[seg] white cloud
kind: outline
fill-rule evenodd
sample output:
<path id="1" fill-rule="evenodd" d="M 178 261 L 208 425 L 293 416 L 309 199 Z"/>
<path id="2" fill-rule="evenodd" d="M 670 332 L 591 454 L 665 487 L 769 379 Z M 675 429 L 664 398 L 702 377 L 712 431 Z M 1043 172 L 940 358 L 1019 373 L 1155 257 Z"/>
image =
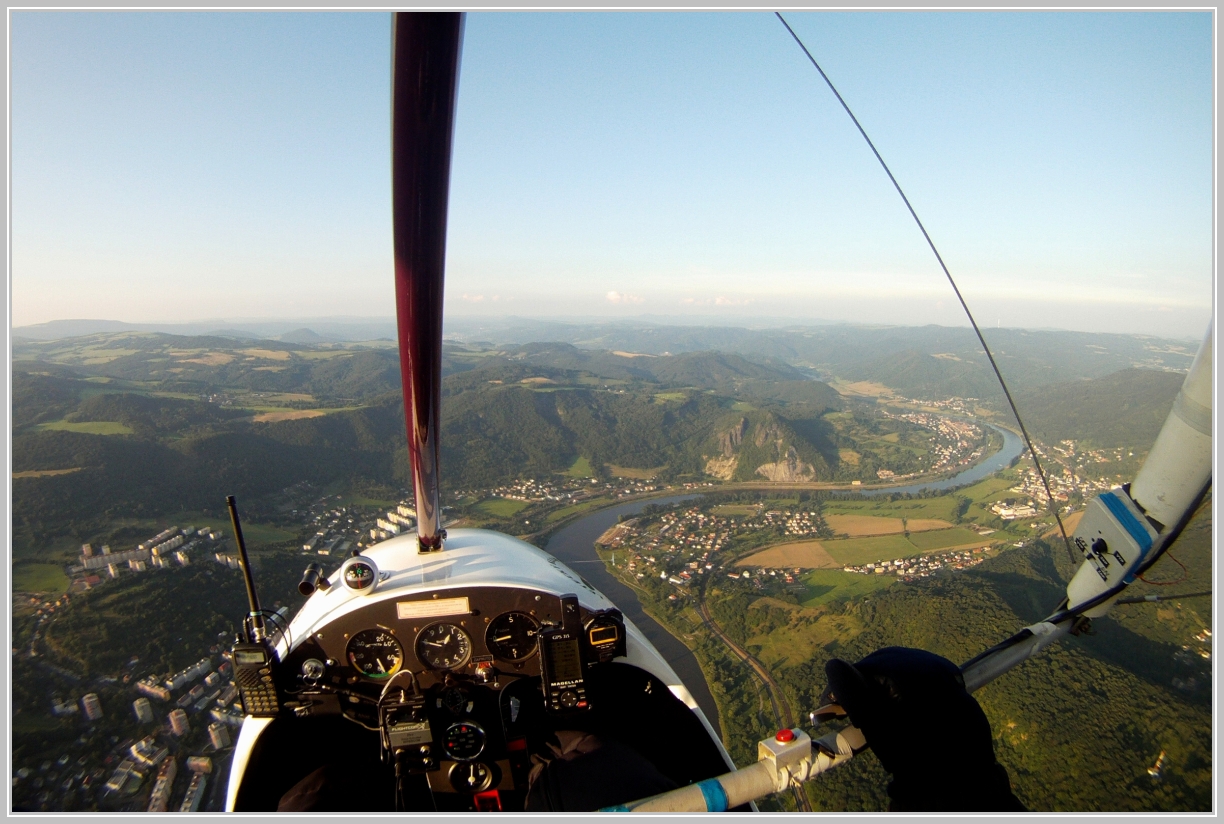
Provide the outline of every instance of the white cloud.
<path id="1" fill-rule="evenodd" d="M 609 291 L 606 295 L 606 300 L 612 303 L 623 304 L 641 304 L 645 302 L 645 299 L 639 296 L 615 291 Z"/>
<path id="2" fill-rule="evenodd" d="M 466 302 L 478 303 L 484 300 L 483 294 L 471 295 L 464 293 L 461 299 Z M 493 300 L 498 300 L 495 296 Z"/>

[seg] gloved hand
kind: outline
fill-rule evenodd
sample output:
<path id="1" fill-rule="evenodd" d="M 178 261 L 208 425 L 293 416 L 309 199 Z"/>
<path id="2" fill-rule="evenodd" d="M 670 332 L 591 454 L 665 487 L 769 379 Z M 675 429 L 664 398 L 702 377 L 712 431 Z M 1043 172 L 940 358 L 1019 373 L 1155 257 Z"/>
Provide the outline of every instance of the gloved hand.
<path id="1" fill-rule="evenodd" d="M 1019 811 L 1025 809 L 1012 793 L 1007 773 L 995 759 L 989 723 L 979 705 L 966 691 L 959 668 L 947 659 L 923 650 L 886 646 L 852 665 L 837 658 L 825 664 L 829 685 L 820 703 L 839 703 L 892 777 L 888 790 L 893 811 Z"/>

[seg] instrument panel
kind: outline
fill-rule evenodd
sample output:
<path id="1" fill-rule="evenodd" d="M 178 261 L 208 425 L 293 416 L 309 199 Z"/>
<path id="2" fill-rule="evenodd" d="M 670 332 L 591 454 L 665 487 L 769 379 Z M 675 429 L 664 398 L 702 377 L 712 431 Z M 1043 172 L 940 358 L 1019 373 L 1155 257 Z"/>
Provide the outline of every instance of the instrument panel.
<path id="1" fill-rule="evenodd" d="M 413 673 L 422 689 L 445 680 L 447 675 L 488 677 L 493 669 L 510 675 L 541 675 L 537 640 L 542 626 L 557 625 L 562 621 L 560 598 L 556 595 L 524 589 L 500 587 L 469 587 L 434 593 L 421 593 L 369 604 L 336 619 L 307 638 L 286 660 L 291 672 L 299 672 L 310 682 L 360 687 L 363 683 L 378 690 L 403 669 Z M 319 662 L 324 662 L 326 673 L 319 673 Z"/>

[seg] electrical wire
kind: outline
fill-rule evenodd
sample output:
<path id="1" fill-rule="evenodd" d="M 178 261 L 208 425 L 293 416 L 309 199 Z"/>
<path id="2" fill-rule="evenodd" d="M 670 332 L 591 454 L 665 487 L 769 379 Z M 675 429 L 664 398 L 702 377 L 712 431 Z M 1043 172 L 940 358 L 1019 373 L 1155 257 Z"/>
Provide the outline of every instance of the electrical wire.
<path id="1" fill-rule="evenodd" d="M 1173 555 L 1171 551 L 1166 551 L 1164 555 L 1171 559 L 1181 567 L 1182 575 L 1178 578 L 1172 581 L 1166 581 L 1162 582 L 1149 580 L 1141 574 L 1136 576 L 1145 583 L 1155 586 L 1167 586 L 1183 582 L 1189 577 L 1188 568 Z"/>
<path id="2" fill-rule="evenodd" d="M 774 12 L 819 73 L 853 122 L 893 184 L 929 245 L 969 320 L 995 374 L 1020 429 L 1046 493 L 1050 509 L 1056 520 L 1070 559 L 1073 565 L 1077 560 L 1046 476 L 1028 433 L 993 355 L 967 304 L 930 236 L 898 182 L 860 123 L 827 75 L 780 12 Z"/>

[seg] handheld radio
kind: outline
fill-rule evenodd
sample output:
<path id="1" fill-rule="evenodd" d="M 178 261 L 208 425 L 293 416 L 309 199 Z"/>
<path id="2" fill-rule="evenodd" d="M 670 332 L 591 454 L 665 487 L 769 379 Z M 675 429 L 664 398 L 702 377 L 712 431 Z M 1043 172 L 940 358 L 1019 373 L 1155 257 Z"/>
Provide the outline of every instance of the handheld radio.
<path id="1" fill-rule="evenodd" d="M 249 614 L 244 623 L 245 642 L 236 643 L 231 651 L 235 685 L 239 690 L 245 714 L 256 717 L 274 717 L 279 714 L 280 706 L 273 670 L 276 660 L 267 640 L 264 617 L 259 607 L 234 497 L 227 496 L 227 503 L 239 553 L 239 558 L 249 602 Z"/>

